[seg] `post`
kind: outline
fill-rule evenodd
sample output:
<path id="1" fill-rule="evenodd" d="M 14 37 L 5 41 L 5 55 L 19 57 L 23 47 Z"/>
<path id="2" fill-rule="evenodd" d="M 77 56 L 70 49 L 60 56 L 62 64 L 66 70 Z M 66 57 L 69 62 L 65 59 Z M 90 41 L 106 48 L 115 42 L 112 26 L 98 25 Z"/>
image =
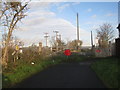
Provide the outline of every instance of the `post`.
<path id="1" fill-rule="evenodd" d="M 68 57 L 70 56 L 67 56 L 67 60 L 68 62 Z"/>
<path id="2" fill-rule="evenodd" d="M 42 52 L 42 42 L 39 42 L 39 56 Z"/>

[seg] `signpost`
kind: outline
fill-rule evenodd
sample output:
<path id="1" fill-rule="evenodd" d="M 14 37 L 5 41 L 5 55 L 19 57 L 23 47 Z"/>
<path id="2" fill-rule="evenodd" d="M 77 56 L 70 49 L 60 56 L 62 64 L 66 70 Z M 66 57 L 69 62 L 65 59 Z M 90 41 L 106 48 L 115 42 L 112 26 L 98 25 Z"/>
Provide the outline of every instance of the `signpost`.
<path id="1" fill-rule="evenodd" d="M 67 48 L 64 52 L 64 53 L 67 57 L 68 60 L 68 56 L 72 55 L 71 54 L 71 51 L 68 49 Z"/>
<path id="2" fill-rule="evenodd" d="M 18 51 L 19 50 L 19 46 L 17 44 L 16 46 L 16 50 Z"/>
<path id="3" fill-rule="evenodd" d="M 16 60 L 17 58 L 18 60 L 18 52 L 20 49 L 18 45 L 15 46 L 15 50 L 12 54 L 14 57 L 13 61 L 15 64 Z M 21 52 L 22 52 L 22 51 L 21 50 Z"/>

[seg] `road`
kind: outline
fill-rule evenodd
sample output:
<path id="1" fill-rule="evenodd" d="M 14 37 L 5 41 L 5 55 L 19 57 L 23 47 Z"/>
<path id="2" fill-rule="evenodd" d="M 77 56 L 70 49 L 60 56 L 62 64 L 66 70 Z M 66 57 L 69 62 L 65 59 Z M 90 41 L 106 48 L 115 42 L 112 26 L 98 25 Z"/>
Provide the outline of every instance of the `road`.
<path id="1" fill-rule="evenodd" d="M 85 62 L 77 63 L 71 62 L 73 63 L 62 63 L 58 65 L 53 66 L 44 70 L 41 72 L 40 72 L 25 80 L 23 82 L 13 88 L 106 88 L 104 84 L 102 82 L 97 76 L 94 71 L 90 68 L 90 64 L 92 63 L 88 62 Z"/>

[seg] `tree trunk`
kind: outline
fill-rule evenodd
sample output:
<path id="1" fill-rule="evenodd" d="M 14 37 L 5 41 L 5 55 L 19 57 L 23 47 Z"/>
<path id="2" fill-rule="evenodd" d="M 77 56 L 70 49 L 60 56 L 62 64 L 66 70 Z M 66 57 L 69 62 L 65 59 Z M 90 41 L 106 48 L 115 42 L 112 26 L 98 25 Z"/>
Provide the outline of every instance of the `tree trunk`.
<path id="1" fill-rule="evenodd" d="M 9 30 L 7 40 L 5 41 L 6 43 L 5 42 L 5 47 L 2 59 L 2 65 L 6 68 L 7 68 L 8 56 L 8 47 L 11 35 L 12 35 L 12 30 L 13 29 Z"/>

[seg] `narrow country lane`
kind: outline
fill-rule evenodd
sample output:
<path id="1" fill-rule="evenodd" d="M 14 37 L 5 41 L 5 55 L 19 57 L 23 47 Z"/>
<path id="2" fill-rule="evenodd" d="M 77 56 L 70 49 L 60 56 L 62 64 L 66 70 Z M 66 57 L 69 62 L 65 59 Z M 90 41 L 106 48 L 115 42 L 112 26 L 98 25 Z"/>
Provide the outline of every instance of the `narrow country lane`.
<path id="1" fill-rule="evenodd" d="M 99 79 L 95 73 L 90 67 L 90 63 L 88 62 L 74 63 L 75 62 L 71 63 L 64 63 L 54 66 L 42 71 L 43 72 L 40 72 L 25 80 L 23 82 L 13 88 L 105 88 L 104 84 Z"/>

